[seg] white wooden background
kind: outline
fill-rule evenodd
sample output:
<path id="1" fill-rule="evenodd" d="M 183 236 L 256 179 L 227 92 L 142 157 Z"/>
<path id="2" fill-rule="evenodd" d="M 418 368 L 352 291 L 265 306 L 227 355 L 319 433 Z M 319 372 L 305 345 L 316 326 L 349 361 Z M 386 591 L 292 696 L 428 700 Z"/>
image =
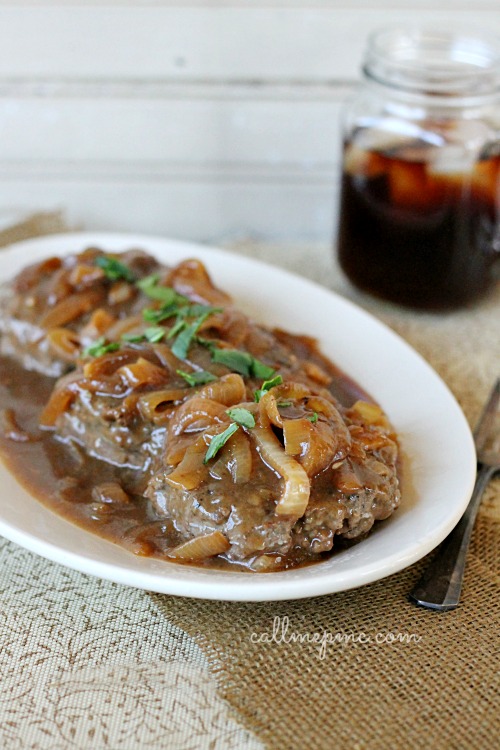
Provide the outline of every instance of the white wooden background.
<path id="1" fill-rule="evenodd" d="M 88 228 L 142 231 L 207 241 L 244 237 L 287 240 L 327 240 L 333 233 L 338 175 L 340 106 L 355 84 L 366 37 L 371 30 L 390 23 L 444 25 L 454 21 L 500 33 L 500 0 L 287 0 L 178 2 L 171 0 L 38 0 L 0 1 L 0 211 L 64 208 L 70 220 Z"/>

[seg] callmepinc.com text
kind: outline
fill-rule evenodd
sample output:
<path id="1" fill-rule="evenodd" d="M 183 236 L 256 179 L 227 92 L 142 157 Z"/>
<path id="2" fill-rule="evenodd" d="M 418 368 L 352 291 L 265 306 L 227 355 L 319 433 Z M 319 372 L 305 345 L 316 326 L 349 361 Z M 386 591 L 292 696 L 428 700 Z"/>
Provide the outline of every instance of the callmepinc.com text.
<path id="1" fill-rule="evenodd" d="M 383 644 L 390 645 L 419 643 L 423 638 L 415 633 L 392 631 L 388 631 L 372 633 L 356 632 L 333 632 L 329 630 L 310 632 L 299 632 L 291 628 L 288 616 L 275 616 L 271 630 L 260 633 L 251 632 L 250 641 L 255 644 L 281 644 L 289 645 L 309 643 L 315 645 L 318 650 L 318 658 L 325 659 L 328 646 L 354 644 L 373 644 L 378 645 Z"/>

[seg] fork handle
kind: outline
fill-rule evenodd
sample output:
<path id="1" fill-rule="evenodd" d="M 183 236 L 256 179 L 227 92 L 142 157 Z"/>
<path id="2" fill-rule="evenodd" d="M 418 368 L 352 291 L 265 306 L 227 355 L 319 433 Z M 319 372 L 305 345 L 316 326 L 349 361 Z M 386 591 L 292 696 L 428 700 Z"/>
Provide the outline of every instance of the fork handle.
<path id="1" fill-rule="evenodd" d="M 472 531 L 483 494 L 495 471 L 494 467 L 481 465 L 478 471 L 474 488 L 471 498 L 464 514 L 458 523 L 437 549 L 437 553 L 416 586 L 409 595 L 410 600 L 420 606 L 440 611 L 454 610 L 458 605 L 462 586 L 467 551 Z"/>

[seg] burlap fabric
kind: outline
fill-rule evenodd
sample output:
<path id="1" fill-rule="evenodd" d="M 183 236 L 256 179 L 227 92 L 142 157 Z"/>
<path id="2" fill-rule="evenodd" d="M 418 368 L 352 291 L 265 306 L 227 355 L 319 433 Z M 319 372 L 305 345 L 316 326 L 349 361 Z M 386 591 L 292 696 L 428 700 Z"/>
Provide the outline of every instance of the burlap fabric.
<path id="1" fill-rule="evenodd" d="M 418 609 L 406 600 L 427 559 L 389 578 L 357 590 L 309 600 L 260 604 L 207 602 L 135 592 L 132 599 L 125 589 L 70 572 L 74 590 L 71 601 L 81 589 L 89 612 L 94 591 L 108 619 L 95 632 L 101 637 L 114 625 L 103 665 L 125 666 L 112 645 L 131 638 L 136 616 L 124 617 L 124 605 L 144 608 L 137 640 L 147 636 L 146 662 L 142 663 L 123 646 L 132 679 L 137 681 L 138 667 L 151 669 L 150 655 L 166 664 L 170 650 L 158 651 L 158 639 L 175 637 L 184 644 L 175 657 L 200 669 L 204 657 L 195 654 L 194 643 L 205 658 L 220 695 L 234 711 L 226 713 L 217 707 L 214 734 L 209 738 L 200 731 L 189 742 L 180 732 L 173 740 L 157 707 L 155 722 L 148 716 L 148 735 L 143 727 L 126 737 L 118 731 L 126 712 L 116 701 L 105 733 L 90 734 L 89 726 L 109 702 L 93 692 L 91 702 L 79 703 L 74 690 L 62 725 L 59 714 L 45 729 L 65 738 L 57 747 L 88 747 L 240 748 L 247 750 L 261 742 L 271 750 L 425 748 L 497 749 L 500 742 L 500 617 L 500 480 L 494 481 L 487 492 L 473 536 L 460 609 L 443 615 Z M 395 329 L 429 360 L 455 393 L 471 423 L 475 422 L 491 385 L 500 371 L 500 290 L 476 309 L 442 317 L 406 312 L 358 297 L 340 280 L 327 247 L 302 249 L 241 245 L 235 249 L 296 270 L 353 297 Z M 57 625 L 65 626 L 71 607 L 60 593 L 55 598 L 54 628 L 35 647 L 16 641 L 16 650 L 32 660 L 31 679 L 36 672 L 37 657 L 62 640 Z M 19 725 L 8 734 L 4 724 L 4 737 L 9 737 L 9 747 L 56 747 Z M 232 728 L 225 740 L 221 723 L 229 721 L 235 715 L 254 736 Z M 60 579 L 59 566 L 39 561 L 47 582 Z M 51 705 L 39 690 L 26 705 L 42 715 L 41 706 Z M 194 679 L 188 690 L 198 697 L 193 713 L 203 714 Z M 82 732 L 75 734 L 75 706 L 79 708 Z M 115 691 L 128 677 L 114 673 Z M 84 616 L 92 623 L 97 617 L 95 608 Z M 28 571 L 28 563 L 21 562 L 12 569 Z M 324 645 L 310 642 L 317 633 Z M 19 601 L 11 589 L 8 602 Z M 88 651 L 93 659 L 98 645 Z M 31 586 L 26 574 L 25 587 Z"/>
<path id="2" fill-rule="evenodd" d="M 361 589 L 325 597 L 289 602 L 252 604 L 214 603 L 151 595 L 168 619 L 191 635 L 206 654 L 222 694 L 246 724 L 272 750 L 312 748 L 338 750 L 403 748 L 470 749 L 499 748 L 500 738 L 500 480 L 494 480 L 486 494 L 472 540 L 460 609 L 442 614 L 419 609 L 407 601 L 407 595 L 430 557 L 400 573 Z M 258 248 L 242 245 L 238 251 L 263 257 L 324 282 L 330 278 L 331 287 L 349 296 L 381 318 L 413 345 L 435 368 L 455 393 L 471 424 L 475 424 L 489 389 L 500 373 L 500 290 L 476 309 L 444 316 L 406 312 L 363 298 L 346 286 L 327 252 L 320 249 L 292 253 L 285 248 Z M 307 635 L 324 634 L 327 648 L 307 641 Z"/>

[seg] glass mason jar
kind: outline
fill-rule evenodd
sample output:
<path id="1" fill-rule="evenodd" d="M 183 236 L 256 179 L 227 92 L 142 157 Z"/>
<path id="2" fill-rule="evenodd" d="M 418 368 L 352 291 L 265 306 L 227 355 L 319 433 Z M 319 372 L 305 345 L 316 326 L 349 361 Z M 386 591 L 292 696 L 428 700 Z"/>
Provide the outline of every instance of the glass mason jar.
<path id="1" fill-rule="evenodd" d="M 406 30 L 389 28 L 375 33 L 369 40 L 363 69 L 364 83 L 344 112 L 343 127 L 344 150 L 339 219 L 338 250 L 341 267 L 352 282 L 361 289 L 394 302 L 416 308 L 435 310 L 456 308 L 482 298 L 497 280 L 500 263 L 500 43 L 495 39 L 472 34 L 420 29 Z"/>

